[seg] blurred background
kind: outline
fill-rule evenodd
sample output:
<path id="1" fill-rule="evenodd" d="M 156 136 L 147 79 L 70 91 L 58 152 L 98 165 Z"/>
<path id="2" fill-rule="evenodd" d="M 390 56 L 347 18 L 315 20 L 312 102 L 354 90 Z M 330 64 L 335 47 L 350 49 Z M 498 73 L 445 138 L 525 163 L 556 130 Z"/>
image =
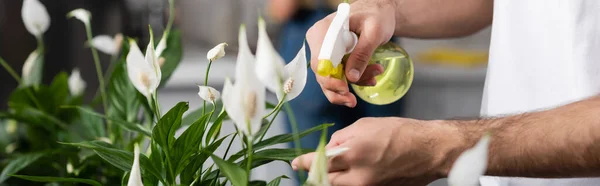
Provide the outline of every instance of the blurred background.
<path id="1" fill-rule="evenodd" d="M 245 24 L 251 48 L 255 49 L 257 34 L 257 19 L 260 14 L 267 20 L 271 39 L 286 61 L 290 61 L 302 46 L 305 32 L 312 24 L 333 11 L 339 0 L 175 0 L 176 6 L 175 27 L 182 30 L 184 49 L 183 60 L 171 79 L 158 94 L 163 110 L 170 108 L 180 101 L 189 101 L 191 109 L 201 107 L 202 101 L 197 95 L 197 85 L 203 82 L 207 65 L 206 52 L 218 43 L 227 42 L 226 56 L 212 64 L 209 85 L 221 90 L 225 77 L 234 77 L 238 29 L 240 24 Z M 325 122 L 336 122 L 335 129 L 331 133 L 350 124 L 359 118 L 370 116 L 397 116 L 424 119 L 471 118 L 478 116 L 486 70 L 490 32 L 489 27 L 469 37 L 441 40 L 425 40 L 398 38 L 393 40 L 407 50 L 415 63 L 415 77 L 411 88 L 406 96 L 396 103 L 383 106 L 373 106 L 361 101 L 355 110 L 329 104 L 314 81 L 314 73 L 310 72 L 307 86 L 301 96 L 291 102 L 295 114 L 301 128 L 309 128 Z M 85 32 L 81 22 L 66 19 L 66 13 L 75 8 L 86 8 L 92 12 L 92 28 L 94 35 L 122 33 L 126 36 L 139 38 L 143 42 L 147 42 L 147 24 L 153 25 L 154 33 L 160 33 L 165 26 L 168 13 L 168 0 L 39 0 L 46 6 L 51 17 L 51 25 L 44 37 L 47 47 L 44 79 L 47 84 L 54 75 L 62 71 L 69 72 L 75 67 L 81 69 L 83 78 L 88 84 L 87 95 L 92 96 L 97 86 L 96 76 L 91 53 L 85 46 Z M 22 0 L 0 0 L 0 55 L 19 72 L 28 54 L 36 48 L 36 39 L 26 31 L 20 15 Z M 282 174 L 293 175 L 289 165 L 282 163 L 272 163 L 255 170 L 253 178 L 269 180 Z M 0 107 L 5 110 L 8 94 L 18 84 L 2 69 L 0 73 Z M 268 135 L 290 132 L 286 116 L 280 115 Z M 316 148 L 317 134 L 302 139 L 302 147 Z M 233 132 L 233 124 L 225 125 L 222 134 Z M 104 66 L 108 66 L 109 56 L 100 55 L 102 61 L 108 62 Z M 269 95 L 268 99 L 276 103 L 275 95 Z M 440 186 L 445 184 L 441 181 L 432 185 Z M 293 181 L 288 181 L 283 185 L 293 185 Z"/>

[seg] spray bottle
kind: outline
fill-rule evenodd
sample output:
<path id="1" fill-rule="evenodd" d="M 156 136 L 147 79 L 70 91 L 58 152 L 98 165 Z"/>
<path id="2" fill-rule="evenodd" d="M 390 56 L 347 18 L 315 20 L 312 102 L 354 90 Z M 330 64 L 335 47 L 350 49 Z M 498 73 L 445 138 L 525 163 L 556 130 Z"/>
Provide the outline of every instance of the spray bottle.
<path id="1" fill-rule="evenodd" d="M 412 61 L 404 49 L 392 42 L 389 42 L 378 47 L 374 52 L 370 59 L 369 64 L 379 64 L 383 66 L 385 72 L 375 77 L 378 83 L 374 86 L 361 86 L 353 84 L 351 86 L 357 95 L 366 102 L 377 105 L 383 105 L 392 103 L 398 100 L 404 96 L 410 87 L 413 81 L 414 69 Z M 344 66 L 345 62 L 357 43 L 358 37 L 355 33 L 349 30 L 350 4 L 346 2 L 339 4 L 336 15 L 331 23 L 324 39 L 323 44 L 318 57 L 318 63 L 317 74 L 323 76 L 345 80 L 344 73 Z"/>

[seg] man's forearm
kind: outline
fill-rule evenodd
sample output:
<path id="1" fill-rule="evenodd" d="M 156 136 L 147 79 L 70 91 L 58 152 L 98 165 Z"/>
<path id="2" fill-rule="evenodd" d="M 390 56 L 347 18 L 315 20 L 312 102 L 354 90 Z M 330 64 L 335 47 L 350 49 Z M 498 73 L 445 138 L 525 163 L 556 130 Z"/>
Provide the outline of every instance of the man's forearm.
<path id="1" fill-rule="evenodd" d="M 464 138 L 458 142 L 467 146 L 456 145 L 460 149 L 464 149 L 473 144 L 487 131 L 492 132 L 492 141 L 490 145 L 487 175 L 521 177 L 558 178 L 600 176 L 600 95 L 592 98 L 549 110 L 500 118 L 475 121 L 453 121 Z M 456 158 L 460 150 L 456 150 L 447 157 L 451 160 Z"/>
<path id="2" fill-rule="evenodd" d="M 439 38 L 464 36 L 472 34 L 490 25 L 492 20 L 493 8 L 493 0 L 385 0 L 390 2 L 395 5 L 396 23 L 396 28 L 395 35 L 404 37 L 427 38 Z"/>

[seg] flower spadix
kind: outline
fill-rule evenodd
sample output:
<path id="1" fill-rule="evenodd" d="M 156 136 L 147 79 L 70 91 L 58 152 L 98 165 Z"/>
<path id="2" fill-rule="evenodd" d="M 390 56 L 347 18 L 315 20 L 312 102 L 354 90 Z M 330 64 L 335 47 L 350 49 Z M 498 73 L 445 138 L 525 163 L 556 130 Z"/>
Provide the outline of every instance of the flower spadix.
<path id="1" fill-rule="evenodd" d="M 463 152 L 457 159 L 454 163 L 450 172 L 448 176 L 448 182 L 450 186 L 479 186 L 479 178 L 484 174 L 487 167 L 488 154 L 488 150 L 491 136 L 486 133 L 474 147 Z"/>
<path id="2" fill-rule="evenodd" d="M 259 34 L 257 46 L 257 59 L 256 72 L 258 75 L 260 81 L 271 91 L 277 94 L 278 99 L 281 100 L 286 93 L 286 102 L 295 98 L 302 92 L 306 84 L 307 72 L 307 62 L 305 49 L 305 45 L 301 48 L 295 58 L 291 62 L 286 65 L 282 57 L 277 53 L 270 40 L 266 28 L 265 21 L 260 17 L 258 25 L 259 29 Z"/>
<path id="3" fill-rule="evenodd" d="M 127 67 L 129 79 L 137 90 L 142 94 L 147 97 L 149 97 L 155 93 L 160 83 L 161 77 L 162 76 L 161 71 L 158 60 L 155 54 L 153 43 L 154 44 L 152 32 L 149 43 L 149 44 L 146 50 L 146 54 L 144 58 L 144 56 L 134 40 L 130 39 L 129 42 L 130 47 L 129 52 L 126 59 L 127 63 Z"/>
<path id="4" fill-rule="evenodd" d="M 139 158 L 140 154 L 139 144 L 138 146 L 137 142 L 134 146 L 134 160 L 130 173 L 129 179 L 127 185 L 128 186 L 143 186 L 141 175 Z"/>
<path id="5" fill-rule="evenodd" d="M 42 3 L 37 0 L 24 0 L 21 12 L 21 14 L 25 27 L 29 33 L 33 35 L 37 38 L 41 38 L 43 34 L 47 31 L 50 25 L 50 18 L 48 13 L 45 7 Z"/>
<path id="6" fill-rule="evenodd" d="M 248 46 L 245 28 L 242 24 L 240 28 L 239 37 L 239 49 L 235 71 L 236 79 L 235 85 L 228 79 L 226 79 L 222 93 L 222 100 L 226 111 L 241 132 L 248 137 L 251 138 L 259 131 L 261 124 L 262 118 L 265 112 L 265 87 L 258 79 L 257 75 L 254 70 L 255 63 L 254 58 Z"/>

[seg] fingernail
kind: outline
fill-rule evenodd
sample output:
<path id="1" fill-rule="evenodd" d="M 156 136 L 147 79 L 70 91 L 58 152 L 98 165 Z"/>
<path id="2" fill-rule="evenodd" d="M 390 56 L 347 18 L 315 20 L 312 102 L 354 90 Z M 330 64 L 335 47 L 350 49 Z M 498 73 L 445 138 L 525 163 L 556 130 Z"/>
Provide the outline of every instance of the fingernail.
<path id="1" fill-rule="evenodd" d="M 343 104 L 348 107 L 351 107 L 352 109 L 353 105 L 352 104 L 348 102 L 348 103 Z"/>
<path id="2" fill-rule="evenodd" d="M 376 70 L 373 72 L 373 76 L 377 76 L 381 74 L 382 74 L 382 72 L 378 70 Z"/>
<path id="3" fill-rule="evenodd" d="M 360 77 L 360 73 L 359 71 L 355 69 L 351 69 L 349 72 L 348 77 L 353 80 L 358 80 Z"/>
<path id="4" fill-rule="evenodd" d="M 293 170 L 297 170 L 299 168 L 294 164 L 292 164 L 292 168 Z"/>

